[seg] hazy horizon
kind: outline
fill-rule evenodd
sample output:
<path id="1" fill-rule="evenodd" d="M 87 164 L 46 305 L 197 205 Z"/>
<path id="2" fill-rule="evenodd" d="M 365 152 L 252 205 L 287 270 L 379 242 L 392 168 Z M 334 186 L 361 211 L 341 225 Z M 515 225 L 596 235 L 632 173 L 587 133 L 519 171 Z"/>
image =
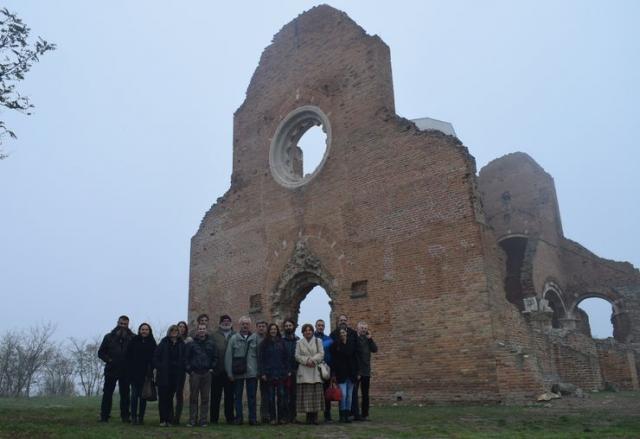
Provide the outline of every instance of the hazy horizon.
<path id="1" fill-rule="evenodd" d="M 281 27 L 318 2 L 304 1 L 212 3 L 198 0 L 176 5 L 166 0 L 98 3 L 81 1 L 45 2 L 9 0 L 5 4 L 39 35 L 58 45 L 57 51 L 44 55 L 18 87 L 36 106 L 30 117 L 4 111 L 1 116 L 19 137 L 2 145 L 11 157 L 0 162 L 1 211 L 0 220 L 0 293 L 3 300 L 0 332 L 48 321 L 58 324 L 57 338 L 105 333 L 114 326 L 118 315 L 129 314 L 133 327 L 145 320 L 159 327 L 187 317 L 190 240 L 208 209 L 229 187 L 232 164 L 233 113 L 241 104 L 261 53 Z M 640 101 L 640 39 L 637 25 L 640 3 L 631 1 L 602 2 L 573 0 L 559 3 L 548 1 L 429 2 L 334 1 L 331 5 L 344 11 L 371 35 L 378 35 L 390 46 L 397 114 L 410 119 L 429 117 L 450 122 L 475 159 L 478 168 L 509 152 L 522 151 L 533 157 L 555 180 L 564 233 L 599 256 L 640 266 L 638 182 L 640 154 L 636 104 Z M 610 305 L 585 302 L 595 336 L 611 334 Z M 317 300 L 310 309 L 326 306 L 326 301 Z M 316 315 L 304 314 L 300 320 L 315 321 Z"/>

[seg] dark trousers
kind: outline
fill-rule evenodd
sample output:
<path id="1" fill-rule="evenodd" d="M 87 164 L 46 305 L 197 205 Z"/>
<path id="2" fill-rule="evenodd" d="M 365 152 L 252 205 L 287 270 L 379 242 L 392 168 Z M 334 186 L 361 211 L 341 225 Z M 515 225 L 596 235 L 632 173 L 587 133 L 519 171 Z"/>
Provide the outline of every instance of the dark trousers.
<path id="1" fill-rule="evenodd" d="M 324 419 L 327 420 L 331 420 L 331 401 L 325 398 Z M 331 382 L 329 381 L 323 381 L 323 392 L 326 394 L 327 389 L 331 386 Z"/>
<path id="2" fill-rule="evenodd" d="M 296 394 L 297 376 L 293 375 L 287 378 L 285 382 L 285 393 L 286 413 L 290 422 L 294 422 L 297 416 L 296 399 Z"/>
<path id="3" fill-rule="evenodd" d="M 357 417 L 369 417 L 370 398 L 369 400 L 370 380 L 370 376 L 361 376 L 360 380 L 356 381 L 354 388 L 353 397 L 352 407 L 353 415 Z M 359 403 L 359 392 L 362 396 L 360 405 Z"/>
<path id="4" fill-rule="evenodd" d="M 358 386 L 357 388 L 359 381 L 356 379 L 354 379 L 353 384 L 351 396 L 351 405 L 350 416 L 352 416 L 357 418 L 361 415 L 359 415 L 358 396 Z"/>
<path id="5" fill-rule="evenodd" d="M 142 391 L 144 383 L 131 383 L 131 408 L 130 412 L 133 420 L 138 420 L 143 421 L 146 409 L 146 400 L 142 399 Z"/>
<path id="6" fill-rule="evenodd" d="M 211 386 L 211 373 L 207 371 L 202 373 L 194 372 L 190 373 L 190 423 L 195 425 L 198 420 L 201 425 L 207 422 L 207 417 L 209 414 L 209 401 Z M 200 400 L 200 407 L 198 404 Z"/>
<path id="7" fill-rule="evenodd" d="M 268 392 L 267 387 L 268 386 L 267 381 L 259 380 L 260 398 L 260 413 L 261 421 L 264 422 L 270 419 L 269 401 L 267 397 Z M 273 419 L 275 418 L 270 418 Z"/>
<path id="8" fill-rule="evenodd" d="M 260 382 L 264 384 L 265 394 L 268 410 L 268 417 L 270 421 L 279 421 L 288 420 L 286 407 L 285 384 L 282 379 L 273 379 Z"/>
<path id="9" fill-rule="evenodd" d="M 175 377 L 171 376 L 168 385 L 164 386 L 158 386 L 158 403 L 160 422 L 174 423 L 174 411 L 173 400 L 176 393 L 177 385 Z"/>
<path id="10" fill-rule="evenodd" d="M 128 379 L 125 377 L 118 377 L 105 375 L 104 380 L 103 393 L 101 405 L 101 419 L 108 420 L 111 414 L 113 394 L 115 390 L 116 382 L 118 383 L 120 402 L 120 415 L 123 420 L 128 420 L 130 417 L 130 385 Z"/>
<path id="11" fill-rule="evenodd" d="M 245 378 L 247 379 L 238 378 L 234 380 L 235 399 L 236 421 L 243 421 L 243 410 L 242 399 L 245 383 L 246 381 L 246 388 L 247 402 L 249 414 L 249 422 L 256 422 L 256 403 L 257 379 L 255 378 Z"/>
<path id="12" fill-rule="evenodd" d="M 225 372 L 221 372 L 221 373 L 212 377 L 211 394 L 211 407 L 210 414 L 212 423 L 217 423 L 219 419 L 220 405 L 223 391 L 224 393 L 224 414 L 227 423 L 232 423 L 234 420 L 234 383 L 230 381 Z"/>
<path id="13" fill-rule="evenodd" d="M 178 377 L 175 396 L 175 409 L 174 416 L 172 422 L 175 424 L 179 424 L 181 415 L 183 409 L 184 401 L 184 389 L 186 378 L 186 374 L 184 374 L 180 377 Z"/>

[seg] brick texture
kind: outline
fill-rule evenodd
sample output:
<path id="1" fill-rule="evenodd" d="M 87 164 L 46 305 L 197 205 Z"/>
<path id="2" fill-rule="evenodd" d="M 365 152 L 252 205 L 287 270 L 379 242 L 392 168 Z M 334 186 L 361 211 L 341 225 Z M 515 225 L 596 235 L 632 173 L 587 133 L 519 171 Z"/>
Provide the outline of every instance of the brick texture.
<path id="1" fill-rule="evenodd" d="M 570 362 L 584 354 L 589 386 L 599 387 L 598 353 L 591 338 L 581 334 L 583 344 L 570 341 L 577 331 L 564 330 L 564 335 L 552 334 L 547 327 L 506 300 L 504 287 L 506 255 L 496 239 L 516 233 L 534 237 L 539 246 L 529 248 L 523 270 L 528 280 L 527 295 L 535 298 L 547 276 L 557 280 L 564 288 L 563 294 L 572 294 L 579 282 L 571 271 L 587 251 L 563 238 L 553 183 L 546 180 L 533 201 L 528 192 L 512 191 L 511 226 L 493 224 L 504 218 L 502 201 L 495 201 L 495 194 L 505 192 L 489 173 L 476 178 L 475 160 L 457 138 L 434 131 L 421 131 L 411 122 L 395 114 L 389 48 L 377 36 L 370 36 L 344 13 L 327 6 L 317 6 L 283 27 L 264 51 L 246 94 L 246 99 L 234 115 L 233 170 L 230 189 L 206 214 L 192 241 L 189 302 L 190 319 L 204 310 L 214 317 L 227 312 L 237 319 L 243 313 L 278 322 L 288 316 L 296 318 L 300 303 L 315 284 L 323 287 L 331 297 L 333 314 L 346 313 L 352 322 L 367 320 L 381 351 L 374 356 L 372 393 L 375 398 L 419 400 L 428 402 L 487 401 L 493 402 L 526 400 L 543 391 L 555 379 L 569 379 Z M 269 164 L 269 146 L 279 124 L 292 110 L 307 105 L 319 107 L 331 122 L 331 147 L 323 167 L 310 182 L 293 190 L 274 181 Z M 638 270 L 604 261 L 601 291 L 616 279 L 629 288 L 621 311 L 636 319 L 638 290 Z M 532 175 L 545 174 L 532 160 L 524 164 Z M 569 308 L 579 298 L 565 299 Z M 519 185 L 516 177 L 503 182 Z M 591 254 L 588 262 L 601 261 Z"/>

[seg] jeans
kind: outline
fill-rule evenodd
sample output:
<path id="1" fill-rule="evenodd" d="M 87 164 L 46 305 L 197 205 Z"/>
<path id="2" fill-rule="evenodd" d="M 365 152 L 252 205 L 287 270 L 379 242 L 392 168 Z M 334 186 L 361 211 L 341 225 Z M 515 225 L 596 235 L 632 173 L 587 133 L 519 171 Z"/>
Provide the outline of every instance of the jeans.
<path id="1" fill-rule="evenodd" d="M 142 390 L 145 383 L 131 383 L 131 409 L 130 411 L 132 419 L 137 420 L 135 419 L 143 420 L 145 414 L 147 401 L 142 398 Z"/>
<path id="2" fill-rule="evenodd" d="M 234 420 L 234 383 L 230 380 L 225 372 L 222 372 L 212 377 L 211 394 L 211 405 L 210 414 L 212 423 L 217 423 L 219 419 L 220 406 L 223 390 L 224 392 L 224 413 L 226 422 L 231 424 Z"/>
<path id="3" fill-rule="evenodd" d="M 267 402 L 268 410 L 268 416 L 270 421 L 279 421 L 288 420 L 286 407 L 285 384 L 283 379 L 270 379 L 266 381 L 263 381 L 265 390 L 265 398 Z"/>
<path id="4" fill-rule="evenodd" d="M 190 375 L 190 423 L 195 425 L 198 421 L 201 424 L 206 423 L 209 412 L 209 401 L 211 385 L 211 373 L 208 371 L 200 373 L 194 371 Z M 198 405 L 200 399 L 200 408 Z"/>
<path id="5" fill-rule="evenodd" d="M 130 385 L 128 379 L 125 377 L 117 377 L 105 375 L 104 380 L 103 393 L 101 405 L 101 419 L 108 420 L 110 417 L 112 406 L 112 399 L 116 384 L 117 383 L 119 388 L 120 406 L 120 415 L 123 420 L 128 420 L 130 417 Z"/>
<path id="6" fill-rule="evenodd" d="M 338 383 L 342 393 L 342 398 L 340 402 L 340 410 L 347 411 L 351 411 L 352 407 L 352 397 L 354 385 L 350 379 L 346 379 L 344 383 Z"/>
<path id="7" fill-rule="evenodd" d="M 246 382 L 247 403 L 249 412 L 249 422 L 256 422 L 256 402 L 257 382 L 257 378 L 253 377 L 254 378 L 238 378 L 234 380 L 236 421 L 243 421 L 243 409 L 242 398 L 245 382 Z"/>

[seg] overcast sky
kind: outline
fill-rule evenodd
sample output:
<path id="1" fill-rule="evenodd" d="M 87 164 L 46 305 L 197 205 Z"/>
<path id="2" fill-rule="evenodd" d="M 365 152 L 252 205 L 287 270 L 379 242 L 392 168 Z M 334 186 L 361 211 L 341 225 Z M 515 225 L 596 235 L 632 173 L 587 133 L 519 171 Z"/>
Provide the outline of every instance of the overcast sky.
<path id="1" fill-rule="evenodd" d="M 134 326 L 145 320 L 160 327 L 186 317 L 190 240 L 205 212 L 228 189 L 231 171 L 233 113 L 240 105 L 262 51 L 283 25 L 316 3 L 311 1 L 234 2 L 137 0 L 100 2 L 11 0 L 3 2 L 38 34 L 59 45 L 56 51 L 44 56 L 20 87 L 37 105 L 33 117 L 1 113 L 20 138 L 3 145 L 12 155 L 0 165 L 0 332 L 45 321 L 58 323 L 58 338 L 103 333 L 114 326 L 118 314 L 130 314 Z M 639 141 L 640 63 L 640 1 L 433 1 L 397 2 L 367 0 L 330 3 L 346 12 L 370 34 L 377 34 L 390 46 L 397 112 L 407 118 L 431 117 L 449 121 L 481 167 L 493 159 L 514 151 L 525 151 L 555 178 L 565 235 L 604 257 L 640 265 Z M 609 310 L 607 305 L 592 313 L 592 326 L 603 323 L 602 334 L 610 333 Z M 300 320 L 316 320 L 311 313 Z"/>

